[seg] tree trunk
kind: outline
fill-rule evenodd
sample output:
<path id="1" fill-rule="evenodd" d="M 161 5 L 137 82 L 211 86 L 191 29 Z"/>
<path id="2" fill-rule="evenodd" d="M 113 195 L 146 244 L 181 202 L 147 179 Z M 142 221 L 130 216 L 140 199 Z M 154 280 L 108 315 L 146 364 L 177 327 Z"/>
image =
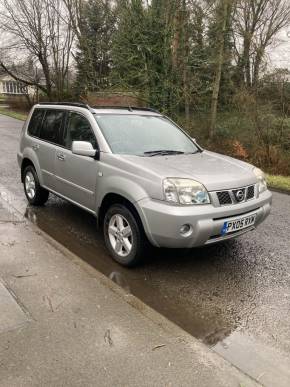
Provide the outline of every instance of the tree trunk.
<path id="1" fill-rule="evenodd" d="M 264 49 L 262 48 L 258 50 L 257 51 L 256 56 L 254 64 L 253 75 L 252 87 L 255 88 L 257 88 L 259 80 L 259 76 L 260 70 L 261 65 L 264 54 Z"/>
<path id="2" fill-rule="evenodd" d="M 220 26 L 218 40 L 218 48 L 216 60 L 216 68 L 214 80 L 213 85 L 211 105 L 210 125 L 209 132 L 209 138 L 211 139 L 214 137 L 216 128 L 216 122 L 218 101 L 220 89 L 220 85 L 221 79 L 222 69 L 224 61 L 224 50 L 225 36 L 227 21 L 229 6 L 228 0 L 220 0 L 221 15 L 221 19 L 222 20 L 218 21 Z"/>
<path id="3" fill-rule="evenodd" d="M 182 58 L 183 88 L 183 92 L 184 106 L 186 125 L 189 125 L 190 119 L 190 103 L 189 82 L 188 59 L 190 50 L 189 45 L 189 28 L 188 24 L 189 18 L 186 1 L 184 0 L 182 2 L 182 48 L 183 54 L 182 52 L 183 60 Z"/>
<path id="4" fill-rule="evenodd" d="M 251 44 L 248 38 L 247 37 L 244 41 L 244 52 L 243 57 L 244 63 L 243 61 L 244 67 L 244 71 L 246 84 L 247 88 L 250 88 L 252 83 L 251 76 L 251 71 L 250 52 L 250 44 Z"/>
<path id="5" fill-rule="evenodd" d="M 52 99 L 52 86 L 50 73 L 50 69 L 47 61 L 47 57 L 45 55 L 39 54 L 39 58 L 38 56 L 39 61 L 41 64 L 45 80 L 46 86 L 46 93 L 49 100 L 50 102 Z"/>

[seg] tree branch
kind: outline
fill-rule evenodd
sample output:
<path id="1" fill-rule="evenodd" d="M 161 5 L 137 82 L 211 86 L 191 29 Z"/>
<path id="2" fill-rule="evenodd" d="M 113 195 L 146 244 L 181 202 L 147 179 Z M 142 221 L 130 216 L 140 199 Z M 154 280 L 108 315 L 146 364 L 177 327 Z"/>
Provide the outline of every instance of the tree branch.
<path id="1" fill-rule="evenodd" d="M 1 60 L 0 62 L 0 67 L 9 75 L 15 80 L 20 82 L 28 86 L 34 86 L 36 87 L 45 93 L 47 93 L 47 91 L 45 87 L 41 85 L 37 82 L 30 81 L 26 80 L 21 77 L 20 77 L 15 74 L 10 70 L 8 68 Z"/>

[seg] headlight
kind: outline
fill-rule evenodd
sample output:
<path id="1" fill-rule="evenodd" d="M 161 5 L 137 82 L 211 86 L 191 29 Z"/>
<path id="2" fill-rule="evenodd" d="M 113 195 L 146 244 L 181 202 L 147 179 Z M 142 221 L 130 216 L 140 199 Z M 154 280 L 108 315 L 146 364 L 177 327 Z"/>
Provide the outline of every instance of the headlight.
<path id="1" fill-rule="evenodd" d="M 204 186 L 200 183 L 196 181 L 188 179 L 178 178 L 168 178 L 163 181 L 163 189 L 166 202 L 179 203 L 184 205 L 188 205 L 197 204 L 197 205 L 204 204 L 210 204 L 210 199 L 208 193 Z"/>
<path id="2" fill-rule="evenodd" d="M 265 175 L 262 170 L 258 168 L 254 168 L 254 170 L 253 171 L 258 180 L 258 189 L 259 193 L 261 193 L 267 190 L 267 185 Z"/>

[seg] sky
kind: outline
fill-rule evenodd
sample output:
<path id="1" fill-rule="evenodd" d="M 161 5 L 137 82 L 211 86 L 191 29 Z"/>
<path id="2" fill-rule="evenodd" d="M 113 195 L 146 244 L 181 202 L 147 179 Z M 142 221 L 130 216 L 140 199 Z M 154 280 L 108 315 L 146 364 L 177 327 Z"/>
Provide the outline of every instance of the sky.
<path id="1" fill-rule="evenodd" d="M 288 68 L 290 71 L 290 27 L 288 27 L 281 31 L 275 42 L 273 42 L 272 46 L 268 48 L 267 55 L 268 53 L 269 64 L 269 68 L 277 67 Z"/>

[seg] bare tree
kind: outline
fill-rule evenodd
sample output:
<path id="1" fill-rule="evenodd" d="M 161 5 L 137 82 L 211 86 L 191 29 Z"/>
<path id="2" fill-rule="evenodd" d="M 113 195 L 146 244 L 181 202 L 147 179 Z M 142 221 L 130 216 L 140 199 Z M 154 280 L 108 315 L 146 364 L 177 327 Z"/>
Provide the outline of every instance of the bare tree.
<path id="1" fill-rule="evenodd" d="M 3 10 L 0 11 L 1 23 L 0 29 L 10 38 L 10 62 L 3 59 L 3 52 L 7 52 L 8 48 L 4 44 L 0 49 L 2 52 L 0 66 L 15 79 L 20 81 L 28 85 L 33 85 L 37 87 L 51 99 L 55 96 L 58 99 L 64 95 L 65 85 L 68 75 L 72 48 L 74 37 L 70 23 L 64 23 L 65 11 L 62 0 L 3 0 Z M 31 74 L 19 74 L 19 71 L 15 72 L 11 63 L 18 61 L 23 61 L 25 57 L 33 58 L 36 64 L 41 69 L 42 77 L 32 77 Z"/>
<path id="2" fill-rule="evenodd" d="M 253 87 L 257 85 L 259 78 L 261 66 L 268 46 L 272 44 L 273 39 L 279 31 L 290 23 L 290 5 L 289 0 L 236 0 L 233 26 L 238 75 L 238 79 L 248 87 Z"/>
<path id="3" fill-rule="evenodd" d="M 82 19 L 83 9 L 85 5 L 85 1 L 83 0 L 63 0 L 63 2 L 67 10 L 71 24 L 76 35 L 79 42 L 82 38 Z"/>

